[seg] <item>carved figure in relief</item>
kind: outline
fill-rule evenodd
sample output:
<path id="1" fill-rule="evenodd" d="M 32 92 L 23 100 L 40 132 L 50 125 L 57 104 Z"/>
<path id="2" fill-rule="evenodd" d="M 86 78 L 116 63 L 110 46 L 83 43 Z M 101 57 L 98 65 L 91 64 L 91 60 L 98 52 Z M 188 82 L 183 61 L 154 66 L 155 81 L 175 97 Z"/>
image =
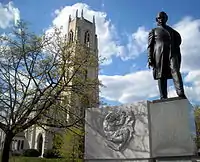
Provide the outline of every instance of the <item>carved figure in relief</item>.
<path id="1" fill-rule="evenodd" d="M 107 139 L 106 144 L 111 148 L 118 151 L 122 150 L 131 139 L 133 137 L 135 121 L 135 117 L 133 112 L 129 112 L 121 111 L 120 110 L 117 112 L 111 112 L 107 114 L 104 120 L 103 124 L 103 128 L 105 135 Z"/>

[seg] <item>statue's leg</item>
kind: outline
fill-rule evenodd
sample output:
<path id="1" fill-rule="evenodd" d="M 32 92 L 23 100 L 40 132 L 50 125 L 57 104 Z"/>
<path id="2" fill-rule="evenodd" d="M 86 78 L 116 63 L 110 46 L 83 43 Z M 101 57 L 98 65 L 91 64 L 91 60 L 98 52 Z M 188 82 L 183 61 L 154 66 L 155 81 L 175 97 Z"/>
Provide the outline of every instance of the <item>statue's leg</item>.
<path id="1" fill-rule="evenodd" d="M 186 98 L 185 95 L 183 86 L 183 82 L 181 74 L 179 70 L 180 68 L 178 63 L 175 58 L 172 58 L 170 64 L 171 72 L 173 80 L 177 95 L 180 97 Z"/>
<path id="2" fill-rule="evenodd" d="M 184 88 L 183 87 L 183 83 L 182 79 L 181 74 L 178 70 L 174 69 L 172 69 L 172 76 L 173 80 L 177 95 L 180 97 L 184 97 L 185 98 Z"/>
<path id="3" fill-rule="evenodd" d="M 163 78 L 159 79 L 158 80 L 158 86 L 160 94 L 160 99 L 166 99 L 167 97 L 167 79 Z"/>

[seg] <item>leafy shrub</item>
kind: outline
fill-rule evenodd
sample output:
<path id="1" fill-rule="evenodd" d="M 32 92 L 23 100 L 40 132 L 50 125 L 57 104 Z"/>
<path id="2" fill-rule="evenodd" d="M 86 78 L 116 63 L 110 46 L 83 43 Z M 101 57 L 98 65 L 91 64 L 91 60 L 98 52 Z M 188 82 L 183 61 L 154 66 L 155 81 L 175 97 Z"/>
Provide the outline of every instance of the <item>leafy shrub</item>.
<path id="1" fill-rule="evenodd" d="M 11 155 L 14 156 L 21 156 L 22 154 L 23 153 L 15 150 L 11 152 Z"/>
<path id="2" fill-rule="evenodd" d="M 60 158 L 59 152 L 53 149 L 47 149 L 49 150 L 45 150 L 43 156 L 43 157 L 48 158 Z"/>
<path id="3" fill-rule="evenodd" d="M 23 156 L 30 157 L 39 157 L 41 155 L 38 150 L 34 149 L 28 149 L 23 152 Z"/>
<path id="4" fill-rule="evenodd" d="M 70 127 L 71 130 L 67 130 L 63 136 L 63 141 L 64 141 L 61 149 L 60 150 L 62 156 L 71 160 L 74 159 L 72 160 L 82 159 L 84 151 L 83 152 L 84 144 L 84 133 L 81 129 L 74 127 Z"/>

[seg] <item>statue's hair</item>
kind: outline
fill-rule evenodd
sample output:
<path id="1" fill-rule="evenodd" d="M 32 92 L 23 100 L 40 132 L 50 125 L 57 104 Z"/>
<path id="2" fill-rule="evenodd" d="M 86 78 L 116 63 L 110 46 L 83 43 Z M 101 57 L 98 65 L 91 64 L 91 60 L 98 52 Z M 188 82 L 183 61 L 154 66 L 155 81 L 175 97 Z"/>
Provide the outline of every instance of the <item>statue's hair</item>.
<path id="1" fill-rule="evenodd" d="M 156 22 L 157 20 L 158 15 L 163 14 L 165 17 L 167 22 L 168 18 L 168 16 L 166 12 L 162 11 L 158 13 L 156 18 Z"/>

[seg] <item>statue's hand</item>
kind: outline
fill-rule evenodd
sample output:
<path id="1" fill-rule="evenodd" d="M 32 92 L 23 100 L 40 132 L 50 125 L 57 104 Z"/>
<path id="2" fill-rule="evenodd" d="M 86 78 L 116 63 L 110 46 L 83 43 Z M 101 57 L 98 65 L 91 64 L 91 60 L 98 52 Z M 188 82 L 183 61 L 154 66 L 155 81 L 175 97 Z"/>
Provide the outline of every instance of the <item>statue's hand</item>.
<path id="1" fill-rule="evenodd" d="M 153 69 L 153 64 L 151 60 L 149 60 L 148 63 L 148 67 L 150 70 L 151 66 Z"/>

